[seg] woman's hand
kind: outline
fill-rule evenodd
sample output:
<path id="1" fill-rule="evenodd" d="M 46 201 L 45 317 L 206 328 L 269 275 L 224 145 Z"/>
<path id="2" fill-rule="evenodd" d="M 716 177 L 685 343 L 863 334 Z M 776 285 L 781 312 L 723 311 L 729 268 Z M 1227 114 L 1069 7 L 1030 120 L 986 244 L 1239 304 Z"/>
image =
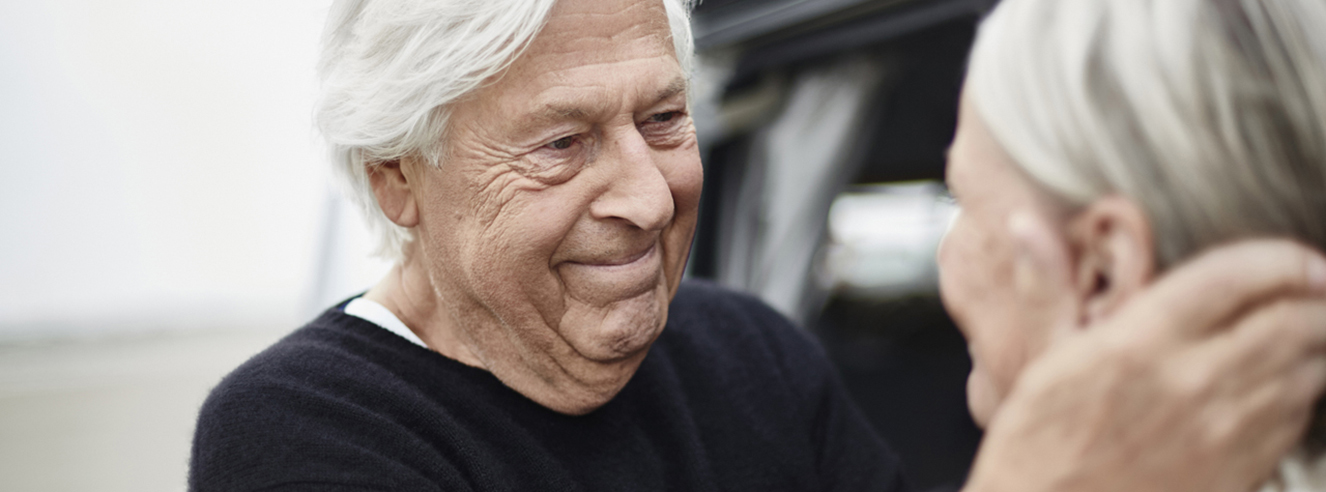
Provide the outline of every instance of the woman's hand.
<path id="1" fill-rule="evenodd" d="M 1247 492 L 1269 476 L 1278 460 L 1299 441 L 1326 380 L 1326 260 L 1313 250 L 1286 240 L 1254 240 L 1218 248 L 1170 271 L 1105 323 L 1062 340 L 1026 369 L 990 424 L 966 488 L 970 492 L 1164 491 Z"/>

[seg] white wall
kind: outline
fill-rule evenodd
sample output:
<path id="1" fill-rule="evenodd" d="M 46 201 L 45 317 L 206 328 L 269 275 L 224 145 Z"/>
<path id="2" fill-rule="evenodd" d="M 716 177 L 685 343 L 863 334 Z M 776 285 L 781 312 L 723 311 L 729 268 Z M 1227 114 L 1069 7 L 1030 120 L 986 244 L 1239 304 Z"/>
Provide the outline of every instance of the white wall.
<path id="1" fill-rule="evenodd" d="M 339 279 L 336 286 L 313 286 L 326 223 L 350 224 L 337 234 L 362 237 L 360 221 L 329 216 L 328 173 L 311 123 L 317 43 L 329 0 L 0 0 L 0 252 L 0 337 L 236 326 L 292 328 L 325 300 L 362 287 L 381 269 L 378 263 L 359 264 L 363 250 L 343 251 L 335 262 L 350 272 L 321 277 Z M 367 247 L 362 238 L 349 244 Z"/>

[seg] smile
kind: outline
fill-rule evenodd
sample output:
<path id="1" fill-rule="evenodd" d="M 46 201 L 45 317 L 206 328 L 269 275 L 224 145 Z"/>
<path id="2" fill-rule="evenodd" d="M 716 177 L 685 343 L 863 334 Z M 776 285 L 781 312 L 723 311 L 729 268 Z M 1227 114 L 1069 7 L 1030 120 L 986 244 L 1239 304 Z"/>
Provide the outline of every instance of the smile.
<path id="1" fill-rule="evenodd" d="M 569 286 L 592 289 L 607 297 L 622 299 L 636 296 L 657 287 L 661 269 L 661 255 L 656 241 L 645 249 L 631 254 L 585 262 L 566 262 L 558 269 L 563 281 Z"/>
<path id="2" fill-rule="evenodd" d="M 579 264 L 596 267 L 624 267 L 629 266 L 635 263 L 644 261 L 650 259 L 646 257 L 655 255 L 657 248 L 657 243 L 653 243 L 647 248 L 636 253 L 622 256 L 618 258 Z"/>

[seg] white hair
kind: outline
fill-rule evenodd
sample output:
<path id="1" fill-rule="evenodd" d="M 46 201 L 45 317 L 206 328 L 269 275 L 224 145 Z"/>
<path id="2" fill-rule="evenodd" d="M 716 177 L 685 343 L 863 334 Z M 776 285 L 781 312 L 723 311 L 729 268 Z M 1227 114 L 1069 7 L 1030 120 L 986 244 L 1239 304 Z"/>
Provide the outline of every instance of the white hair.
<path id="1" fill-rule="evenodd" d="M 410 231 L 391 222 L 383 213 L 369 184 L 368 167 L 410 156 L 418 156 L 435 166 L 442 165 L 450 105 L 501 75 L 540 32 L 556 0 L 338 0 L 333 4 L 325 29 L 321 61 L 322 93 L 316 112 L 317 126 L 330 147 L 332 165 L 347 185 L 347 194 L 360 206 L 372 232 L 379 237 L 377 255 L 398 260 L 412 238 Z M 689 19 L 691 0 L 661 0 L 665 7 L 678 62 L 689 78 L 693 62 L 693 41 Z"/>
<path id="2" fill-rule="evenodd" d="M 1252 235 L 1292 237 L 1326 249 L 1326 1 L 1311 0 L 1004 0 L 982 25 L 970 61 L 966 90 L 996 139 L 1025 173 L 1068 206 L 1082 206 L 1111 193 L 1132 198 L 1146 210 L 1154 232 L 1159 267 L 1164 268 L 1212 244 Z"/>

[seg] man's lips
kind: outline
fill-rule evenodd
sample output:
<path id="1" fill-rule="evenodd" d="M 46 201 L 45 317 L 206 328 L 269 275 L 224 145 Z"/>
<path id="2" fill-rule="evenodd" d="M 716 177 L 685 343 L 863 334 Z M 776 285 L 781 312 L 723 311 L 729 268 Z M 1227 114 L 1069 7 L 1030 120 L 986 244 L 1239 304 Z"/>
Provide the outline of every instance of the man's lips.
<path id="1" fill-rule="evenodd" d="M 645 249 L 625 255 L 615 255 L 607 257 L 590 259 L 582 262 L 568 261 L 561 264 L 558 268 L 561 278 L 576 296 L 584 300 L 595 299 L 600 302 L 609 302 L 637 296 L 656 287 L 662 270 L 662 253 L 656 241 Z"/>
<path id="2" fill-rule="evenodd" d="M 648 247 L 636 252 L 623 255 L 619 255 L 601 259 L 597 259 L 585 261 L 573 261 L 569 263 L 587 266 L 600 267 L 611 267 L 628 265 L 640 261 L 657 250 L 657 243 L 652 243 Z"/>

